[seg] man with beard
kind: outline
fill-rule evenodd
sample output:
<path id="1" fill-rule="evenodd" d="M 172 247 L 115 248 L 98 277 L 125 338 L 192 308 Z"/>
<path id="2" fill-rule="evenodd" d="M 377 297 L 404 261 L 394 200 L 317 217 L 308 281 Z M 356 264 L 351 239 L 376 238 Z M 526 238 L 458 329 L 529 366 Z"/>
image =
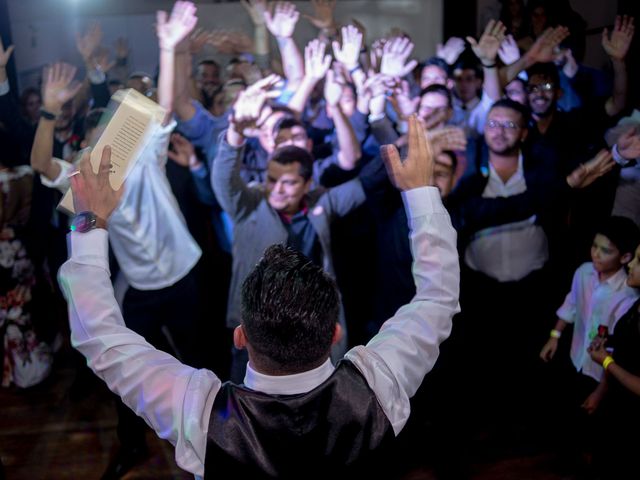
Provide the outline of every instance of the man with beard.
<path id="1" fill-rule="evenodd" d="M 611 158 L 604 157 L 579 168 L 566 177 L 559 171 L 557 159 L 550 150 L 543 155 L 526 147 L 528 110 L 519 103 L 505 99 L 495 103 L 488 114 L 484 137 L 489 150 L 488 175 L 476 174 L 462 180 L 455 191 L 448 197 L 448 207 L 459 233 L 459 247 L 463 260 L 462 293 L 461 300 L 463 314 L 453 331 L 462 360 L 472 390 L 489 392 L 477 401 L 473 417 L 494 418 L 498 427 L 513 427 L 513 418 L 528 418 L 536 422 L 536 414 L 544 411 L 536 398 L 536 340 L 544 340 L 550 327 L 540 319 L 549 318 L 544 309 L 545 301 L 553 292 L 549 273 L 556 250 L 556 239 L 563 234 L 562 225 L 570 187 L 582 187 L 589 183 L 610 166 Z M 502 374 L 498 377 L 489 373 L 494 365 L 500 365 Z"/>

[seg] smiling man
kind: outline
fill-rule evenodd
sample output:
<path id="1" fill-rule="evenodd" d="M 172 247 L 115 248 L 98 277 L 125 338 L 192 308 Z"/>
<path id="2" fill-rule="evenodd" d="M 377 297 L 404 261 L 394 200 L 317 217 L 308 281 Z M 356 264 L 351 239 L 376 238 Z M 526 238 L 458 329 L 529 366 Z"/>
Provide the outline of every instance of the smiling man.
<path id="1" fill-rule="evenodd" d="M 263 107 L 274 78 L 267 77 L 242 92 L 234 106 L 234 113 L 230 120 L 230 128 L 221 135 L 218 153 L 212 168 L 212 186 L 220 205 L 229 214 L 234 226 L 232 253 L 233 259 L 227 318 L 227 327 L 236 328 L 241 322 L 241 285 L 266 248 L 275 244 L 284 244 L 302 253 L 328 273 L 334 276 L 334 269 L 331 251 L 331 236 L 330 225 L 334 218 L 345 215 L 363 203 L 366 197 L 358 178 L 330 190 L 320 189 L 311 190 L 314 159 L 308 151 L 289 139 L 275 150 L 267 166 L 267 178 L 262 185 L 247 184 L 240 175 L 241 164 L 246 143 L 244 132 L 255 127 L 265 115 Z M 231 379 L 238 382 L 243 381 L 247 357 L 245 350 L 233 350 Z M 334 349 L 334 356 L 344 352 L 347 338 L 343 338 Z"/>

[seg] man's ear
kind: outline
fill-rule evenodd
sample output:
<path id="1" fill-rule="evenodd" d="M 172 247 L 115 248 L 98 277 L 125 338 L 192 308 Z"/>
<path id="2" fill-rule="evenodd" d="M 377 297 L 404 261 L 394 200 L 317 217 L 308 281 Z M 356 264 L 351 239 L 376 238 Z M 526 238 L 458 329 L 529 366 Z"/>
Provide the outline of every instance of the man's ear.
<path id="1" fill-rule="evenodd" d="M 633 257 L 632 253 L 625 253 L 625 254 L 621 256 L 620 261 L 621 265 L 626 265 L 631 261 Z"/>
<path id="2" fill-rule="evenodd" d="M 343 334 L 343 331 L 341 326 L 338 322 L 335 325 L 334 333 L 333 335 L 331 344 L 334 345 L 338 343 L 342 338 Z"/>
<path id="3" fill-rule="evenodd" d="M 247 338 L 244 329 L 243 325 L 239 325 L 234 329 L 233 336 L 234 346 L 238 349 L 245 349 L 247 344 Z"/>

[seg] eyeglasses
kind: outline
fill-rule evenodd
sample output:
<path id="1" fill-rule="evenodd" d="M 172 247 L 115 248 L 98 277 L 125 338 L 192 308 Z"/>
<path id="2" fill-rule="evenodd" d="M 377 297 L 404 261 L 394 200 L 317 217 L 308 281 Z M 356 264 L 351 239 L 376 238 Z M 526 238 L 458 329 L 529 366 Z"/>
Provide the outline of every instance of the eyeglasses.
<path id="1" fill-rule="evenodd" d="M 553 90 L 555 86 L 554 83 L 548 82 L 547 83 L 537 84 L 531 84 L 527 85 L 527 91 L 530 95 L 532 93 L 547 92 Z"/>
<path id="2" fill-rule="evenodd" d="M 521 127 L 516 123 L 511 121 L 507 121 L 501 122 L 494 120 L 488 120 L 486 124 L 486 128 L 494 130 L 500 128 L 506 130 L 515 130 Z"/>

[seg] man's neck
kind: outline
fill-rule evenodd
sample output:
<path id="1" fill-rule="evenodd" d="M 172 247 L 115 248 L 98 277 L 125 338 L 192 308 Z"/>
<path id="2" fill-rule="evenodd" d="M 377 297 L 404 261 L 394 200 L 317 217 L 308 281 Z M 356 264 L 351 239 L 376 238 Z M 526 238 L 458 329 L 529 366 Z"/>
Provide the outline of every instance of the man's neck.
<path id="1" fill-rule="evenodd" d="M 490 153 L 489 161 L 500 178 L 505 183 L 517 172 L 519 160 L 520 152 L 519 150 L 513 153 L 501 155 L 503 154 Z"/>
<path id="2" fill-rule="evenodd" d="M 554 112 L 552 112 L 548 115 L 544 116 L 539 116 L 534 114 L 533 117 L 536 122 L 537 127 L 539 132 L 544 135 L 549 128 L 553 120 L 554 116 Z"/>

